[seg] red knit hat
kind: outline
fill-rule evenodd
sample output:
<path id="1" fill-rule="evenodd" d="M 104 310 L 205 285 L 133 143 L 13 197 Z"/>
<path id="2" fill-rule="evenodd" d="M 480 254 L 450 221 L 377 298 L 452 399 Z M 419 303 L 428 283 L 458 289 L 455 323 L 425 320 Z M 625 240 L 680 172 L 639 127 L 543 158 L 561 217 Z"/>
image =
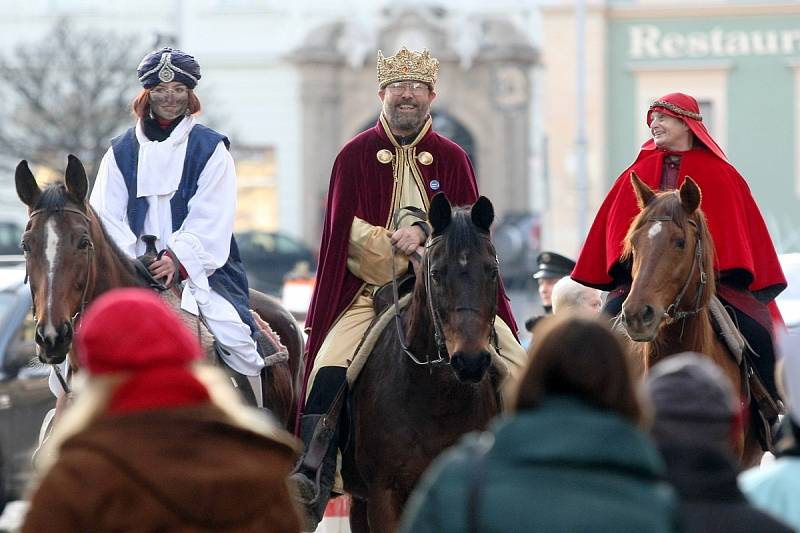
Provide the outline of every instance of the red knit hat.
<path id="1" fill-rule="evenodd" d="M 698 104 L 695 98 L 683 93 L 670 93 L 654 101 L 648 109 L 646 117 L 646 125 L 650 125 L 652 112 L 657 111 L 679 119 L 686 123 L 695 136 L 712 152 L 724 161 L 728 162 L 725 153 L 712 137 L 703 123 Z M 641 148 L 645 150 L 655 150 L 656 146 L 653 139 L 648 139 Z"/>
<path id="2" fill-rule="evenodd" d="M 150 290 L 130 288 L 113 290 L 100 297 L 90 306 L 82 319 L 75 341 L 77 352 L 82 366 L 94 375 L 130 373 L 130 378 L 117 388 L 108 407 L 108 412 L 115 413 L 160 408 L 192 405 L 208 401 L 208 391 L 190 372 L 189 365 L 202 356 L 202 351 L 196 338 L 173 311 Z"/>

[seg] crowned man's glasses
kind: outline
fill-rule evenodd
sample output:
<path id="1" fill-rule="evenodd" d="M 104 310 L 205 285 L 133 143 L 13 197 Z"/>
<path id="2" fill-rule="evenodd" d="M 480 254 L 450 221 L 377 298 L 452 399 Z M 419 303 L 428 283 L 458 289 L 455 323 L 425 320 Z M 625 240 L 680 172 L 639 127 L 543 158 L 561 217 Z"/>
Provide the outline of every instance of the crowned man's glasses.
<path id="1" fill-rule="evenodd" d="M 387 85 L 386 88 L 392 95 L 400 95 L 404 93 L 406 89 L 410 90 L 413 95 L 421 95 L 425 94 L 429 91 L 429 87 L 427 84 L 420 82 L 395 82 Z"/>

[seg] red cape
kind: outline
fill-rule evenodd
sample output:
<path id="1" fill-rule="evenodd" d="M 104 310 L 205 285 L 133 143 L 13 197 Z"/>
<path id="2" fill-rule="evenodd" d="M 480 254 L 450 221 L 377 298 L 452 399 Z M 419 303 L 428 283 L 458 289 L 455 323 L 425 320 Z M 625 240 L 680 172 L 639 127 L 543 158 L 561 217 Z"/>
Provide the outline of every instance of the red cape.
<path id="1" fill-rule="evenodd" d="M 786 287 L 786 282 L 765 223 L 746 183 L 732 165 L 704 147 L 698 147 L 686 152 L 681 152 L 678 187 L 688 174 L 695 180 L 703 193 L 701 207 L 706 216 L 715 245 L 716 259 L 715 268 L 719 272 L 740 268 L 749 273 L 752 278 L 748 288 L 763 301 L 771 300 Z M 642 180 L 656 191 L 660 185 L 665 151 L 656 149 L 652 143 L 645 143 L 636 161 L 618 178 L 599 209 L 579 256 L 571 277 L 582 284 L 611 291 L 619 281 L 612 278 L 611 271 L 620 258 L 623 240 L 632 221 L 639 211 L 630 179 L 630 172 L 634 170 Z"/>
<path id="2" fill-rule="evenodd" d="M 306 322 L 310 329 L 307 346 L 305 382 L 307 382 L 316 354 L 333 323 L 354 299 L 363 282 L 348 271 L 346 264 L 350 230 L 354 216 L 374 225 L 385 227 L 391 206 L 394 181 L 391 164 L 381 164 L 375 154 L 384 148 L 394 154 L 394 147 L 379 120 L 375 127 L 361 133 L 344 146 L 334 162 L 330 183 L 316 281 Z M 416 146 L 416 154 L 425 151 L 433 155 L 433 163 L 429 165 L 418 164 L 424 179 L 428 201 L 438 192 L 444 192 L 452 205 L 472 205 L 478 197 L 475 175 L 467 154 L 455 143 L 429 129 L 427 133 Z M 516 334 L 516 324 L 501 280 L 498 292 L 498 314 Z M 434 179 L 439 185 L 438 190 L 430 187 Z"/>

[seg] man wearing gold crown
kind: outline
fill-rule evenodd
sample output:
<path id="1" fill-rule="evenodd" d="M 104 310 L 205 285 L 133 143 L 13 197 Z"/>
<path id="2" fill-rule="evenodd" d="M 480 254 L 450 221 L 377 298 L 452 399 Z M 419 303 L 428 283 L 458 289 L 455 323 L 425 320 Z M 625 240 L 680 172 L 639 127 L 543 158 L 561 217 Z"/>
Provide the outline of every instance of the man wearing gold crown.
<path id="1" fill-rule="evenodd" d="M 326 449 L 324 459 L 311 459 L 307 452 L 294 477 L 311 526 L 320 520 L 330 495 L 335 475 L 338 431 L 315 431 L 323 417 L 337 402 L 346 380 L 346 370 L 358 344 L 374 316 L 373 296 L 377 288 L 393 279 L 392 261 L 398 277 L 406 272 L 410 258 L 426 240 L 431 231 L 425 217 L 431 197 L 443 191 L 453 205 L 473 204 L 478 197 L 474 171 L 467 155 L 458 145 L 434 132 L 431 127 L 430 106 L 434 99 L 439 63 L 426 48 L 421 53 L 402 48 L 395 56 L 384 57 L 379 50 L 377 69 L 382 112 L 376 126 L 358 135 L 344 146 L 334 162 L 320 252 L 317 280 L 306 323 L 309 327 L 305 406 L 300 421 L 300 435 L 308 451 L 313 436 L 315 450 Z M 501 353 L 511 375 L 524 365 L 526 356 L 516 337 L 515 322 L 501 282 L 498 294 L 496 329 Z M 329 434 L 328 438 L 319 443 L 318 434 Z"/>

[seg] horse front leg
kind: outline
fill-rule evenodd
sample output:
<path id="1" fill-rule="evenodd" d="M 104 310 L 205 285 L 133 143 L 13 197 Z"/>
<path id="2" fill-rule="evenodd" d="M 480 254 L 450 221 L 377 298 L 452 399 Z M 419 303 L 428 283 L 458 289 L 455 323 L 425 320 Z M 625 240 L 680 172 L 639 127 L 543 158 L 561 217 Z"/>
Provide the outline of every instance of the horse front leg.
<path id="1" fill-rule="evenodd" d="M 367 500 L 355 496 L 351 496 L 349 520 L 351 533 L 369 533 L 370 531 L 367 512 L 368 506 Z"/>
<path id="2" fill-rule="evenodd" d="M 368 492 L 367 507 L 367 511 L 369 531 L 380 532 L 392 532 L 396 530 L 398 524 L 401 507 L 396 493 L 388 487 L 371 487 Z"/>

